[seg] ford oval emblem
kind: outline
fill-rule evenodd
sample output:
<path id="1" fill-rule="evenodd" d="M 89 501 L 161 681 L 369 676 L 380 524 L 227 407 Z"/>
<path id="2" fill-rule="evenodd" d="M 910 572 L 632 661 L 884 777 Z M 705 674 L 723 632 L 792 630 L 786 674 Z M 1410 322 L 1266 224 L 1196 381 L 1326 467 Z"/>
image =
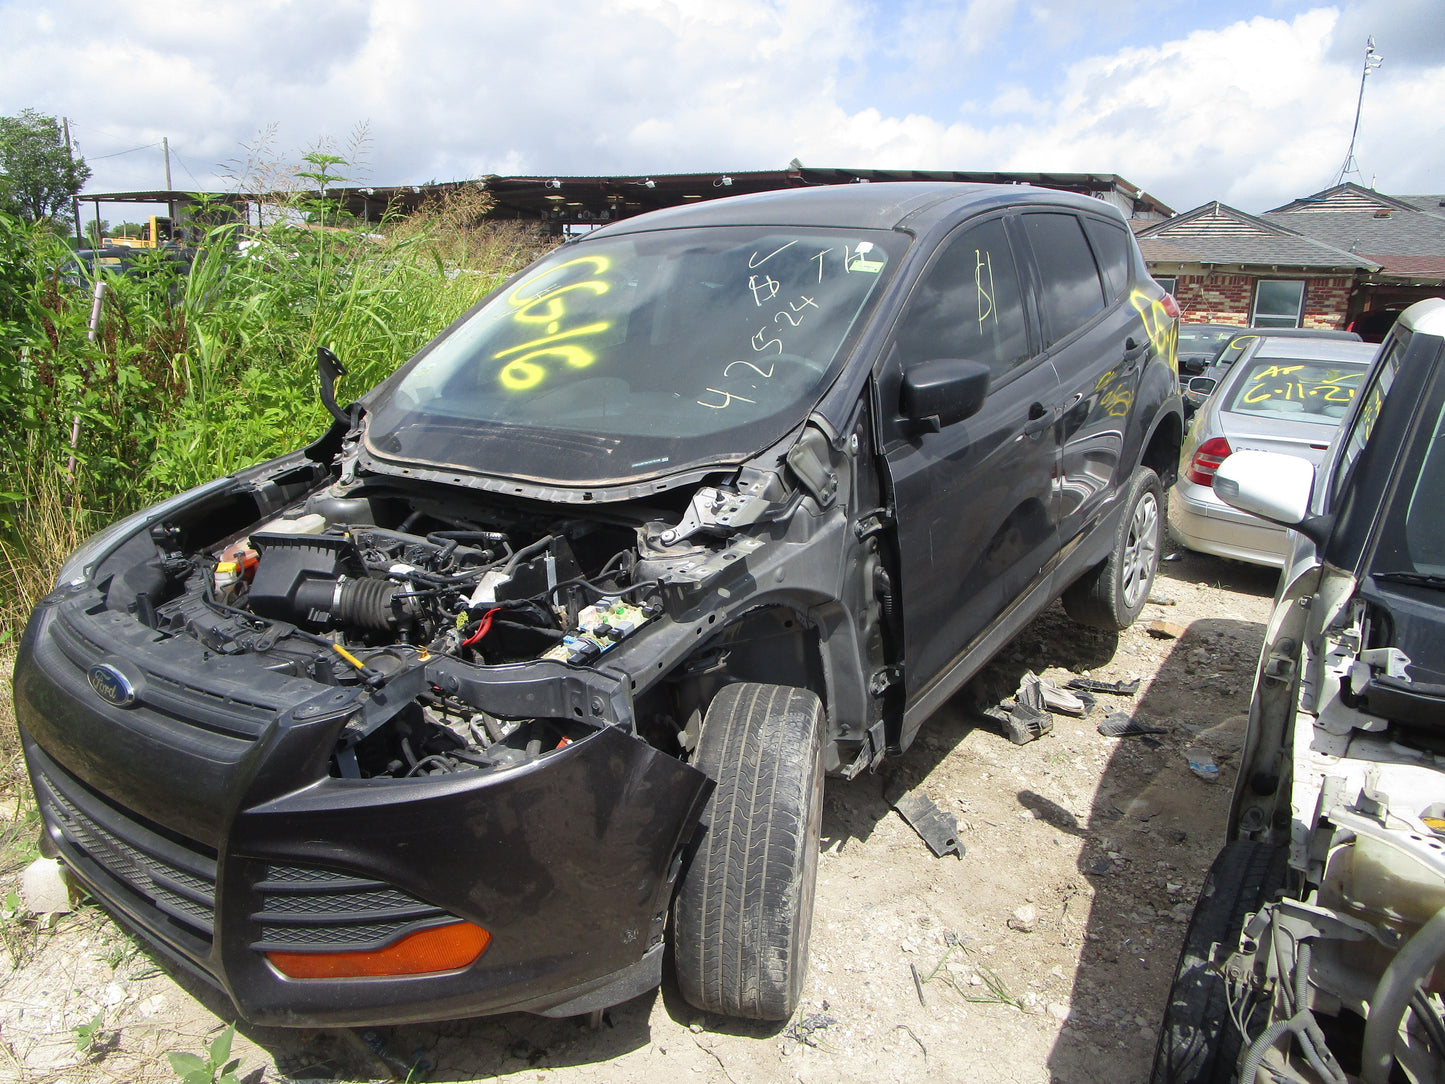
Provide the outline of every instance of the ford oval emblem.
<path id="1" fill-rule="evenodd" d="M 135 689 L 130 680 L 116 667 L 106 662 L 91 667 L 87 675 L 89 683 L 99 697 L 110 705 L 117 707 L 128 707 L 136 703 L 137 699 Z"/>

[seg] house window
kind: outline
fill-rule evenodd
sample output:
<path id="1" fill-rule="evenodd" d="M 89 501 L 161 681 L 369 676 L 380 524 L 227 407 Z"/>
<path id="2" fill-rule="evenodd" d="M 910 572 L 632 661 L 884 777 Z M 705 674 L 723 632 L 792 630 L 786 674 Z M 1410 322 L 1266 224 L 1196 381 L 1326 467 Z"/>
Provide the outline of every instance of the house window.
<path id="1" fill-rule="evenodd" d="M 1154 275 L 1153 277 L 1156 283 L 1157 283 L 1170 294 L 1177 296 L 1177 277 Z"/>
<path id="2" fill-rule="evenodd" d="M 1303 280 L 1274 280 L 1260 279 L 1257 283 L 1251 327 L 1299 327 L 1302 312 L 1305 284 Z"/>

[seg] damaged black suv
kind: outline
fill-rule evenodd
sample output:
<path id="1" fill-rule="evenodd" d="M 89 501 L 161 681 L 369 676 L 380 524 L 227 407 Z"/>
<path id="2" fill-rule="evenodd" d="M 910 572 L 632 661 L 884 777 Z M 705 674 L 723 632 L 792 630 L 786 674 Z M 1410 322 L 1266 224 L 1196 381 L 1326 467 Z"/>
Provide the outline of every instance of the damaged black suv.
<path id="1" fill-rule="evenodd" d="M 1140 612 L 1156 569 L 1163 494 L 1178 461 L 1177 308 L 1148 274 L 1122 215 L 1100 200 L 1029 188 L 901 183 L 822 188 L 714 201 L 625 220 L 558 249 L 507 283 L 349 409 L 333 397 L 340 364 L 322 352 L 322 394 L 337 423 L 313 446 L 180 495 L 100 533 L 75 554 L 26 629 L 14 683 L 18 722 L 49 845 L 121 920 L 179 964 L 225 991 L 248 1020 L 283 1025 L 400 1022 L 519 1010 L 561 1015 L 595 1012 L 658 985 L 667 938 L 683 995 L 707 1011 L 779 1020 L 793 1011 L 805 973 L 824 773 L 851 776 L 908 747 L 921 723 L 1026 622 L 1057 597 L 1083 622 L 1120 629 Z"/>

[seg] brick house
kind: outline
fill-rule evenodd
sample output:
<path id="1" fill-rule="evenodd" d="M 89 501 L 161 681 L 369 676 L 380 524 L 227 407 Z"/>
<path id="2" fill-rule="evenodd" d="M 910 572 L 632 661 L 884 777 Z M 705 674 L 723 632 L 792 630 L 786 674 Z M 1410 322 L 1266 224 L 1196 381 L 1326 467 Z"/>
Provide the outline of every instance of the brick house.
<path id="1" fill-rule="evenodd" d="M 1261 217 L 1329 245 L 1357 255 L 1375 265 L 1375 270 L 1356 275 L 1346 319 L 1369 338 L 1382 337 L 1397 313 L 1419 299 L 1445 294 L 1445 195 L 1388 196 L 1354 184 L 1344 184 L 1267 212 Z"/>
<path id="2" fill-rule="evenodd" d="M 1254 217 L 1218 201 L 1138 230 L 1139 243 L 1154 274 L 1174 290 L 1187 321 L 1282 327 L 1355 328 L 1370 339 L 1380 339 L 1397 313 L 1415 300 L 1445 292 L 1445 196 L 1387 196 L 1351 183 L 1337 186 Z"/>
<path id="3" fill-rule="evenodd" d="M 1153 274 L 1176 295 L 1186 322 L 1208 322 L 1254 326 L 1340 328 L 1347 323 L 1352 293 L 1358 276 L 1378 270 L 1378 265 L 1264 218 L 1250 215 L 1216 201 L 1139 231 L 1138 241 Z"/>

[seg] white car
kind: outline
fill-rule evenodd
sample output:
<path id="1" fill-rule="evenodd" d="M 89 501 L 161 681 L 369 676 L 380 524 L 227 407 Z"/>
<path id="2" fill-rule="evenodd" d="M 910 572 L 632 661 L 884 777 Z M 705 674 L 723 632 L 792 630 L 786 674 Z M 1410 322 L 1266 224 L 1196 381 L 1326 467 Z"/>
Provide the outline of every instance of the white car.
<path id="1" fill-rule="evenodd" d="M 1205 881 L 1176 971 L 1151 1079 L 1156 1084 L 1192 1082 L 1419 1082 L 1445 1079 L 1445 966 L 1445 744 L 1445 299 L 1422 301 L 1401 315 L 1322 463 L 1266 451 L 1236 451 L 1216 470 L 1214 490 L 1235 506 L 1297 532 L 1266 632 L 1224 847 Z"/>

